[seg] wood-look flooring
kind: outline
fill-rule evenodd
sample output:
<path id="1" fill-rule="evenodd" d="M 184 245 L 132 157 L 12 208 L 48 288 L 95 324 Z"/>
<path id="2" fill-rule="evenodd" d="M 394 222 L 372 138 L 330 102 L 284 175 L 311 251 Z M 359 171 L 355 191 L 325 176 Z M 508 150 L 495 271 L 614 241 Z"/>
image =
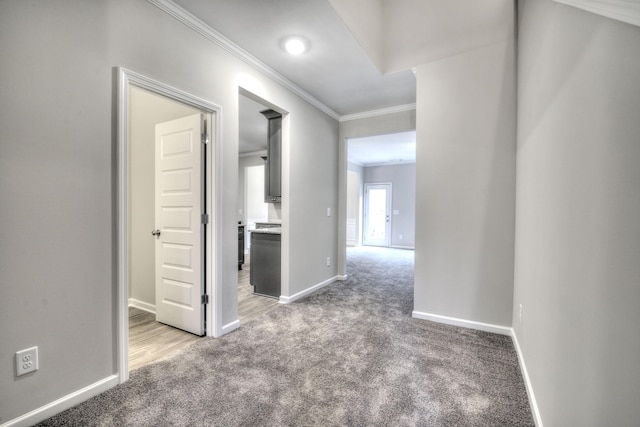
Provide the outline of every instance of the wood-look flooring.
<path id="1" fill-rule="evenodd" d="M 250 320 L 268 312 L 278 307 L 279 303 L 279 299 L 257 295 L 253 293 L 253 286 L 250 285 L 250 266 L 249 257 L 245 255 L 245 263 L 242 270 L 238 271 L 238 315 L 240 323 L 243 324 Z"/>
<path id="2" fill-rule="evenodd" d="M 133 370 L 164 358 L 173 352 L 189 345 L 201 338 L 192 334 L 155 321 L 155 314 L 144 311 L 134 307 L 129 307 L 129 369 Z M 247 258 L 242 270 L 238 271 L 238 315 L 241 324 L 253 319 L 276 308 L 279 304 L 278 299 L 266 297 L 253 294 L 253 287 L 249 284 L 250 266 Z"/>
<path id="3" fill-rule="evenodd" d="M 144 311 L 134 307 L 129 307 L 129 369 L 133 370 L 159 360 L 167 356 L 171 353 L 188 345 L 198 340 L 200 337 L 173 327 L 160 323 L 155 320 L 155 314 Z"/>

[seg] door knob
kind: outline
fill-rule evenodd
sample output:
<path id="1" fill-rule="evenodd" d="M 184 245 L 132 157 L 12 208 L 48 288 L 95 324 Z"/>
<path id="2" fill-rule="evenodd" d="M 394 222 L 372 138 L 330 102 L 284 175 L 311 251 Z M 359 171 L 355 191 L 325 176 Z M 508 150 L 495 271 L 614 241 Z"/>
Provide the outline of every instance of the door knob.
<path id="1" fill-rule="evenodd" d="M 154 236 L 155 236 L 159 237 L 161 233 L 161 231 L 159 230 L 154 230 L 150 233 Z"/>

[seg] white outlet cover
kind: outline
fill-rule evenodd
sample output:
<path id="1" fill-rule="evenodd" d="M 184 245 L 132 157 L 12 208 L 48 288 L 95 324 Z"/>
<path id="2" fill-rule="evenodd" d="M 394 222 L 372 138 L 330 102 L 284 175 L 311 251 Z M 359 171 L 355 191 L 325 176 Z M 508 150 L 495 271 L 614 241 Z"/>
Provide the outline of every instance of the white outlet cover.
<path id="1" fill-rule="evenodd" d="M 38 356 L 38 346 L 33 347 L 16 352 L 16 375 L 19 376 L 35 371 L 39 369 Z"/>

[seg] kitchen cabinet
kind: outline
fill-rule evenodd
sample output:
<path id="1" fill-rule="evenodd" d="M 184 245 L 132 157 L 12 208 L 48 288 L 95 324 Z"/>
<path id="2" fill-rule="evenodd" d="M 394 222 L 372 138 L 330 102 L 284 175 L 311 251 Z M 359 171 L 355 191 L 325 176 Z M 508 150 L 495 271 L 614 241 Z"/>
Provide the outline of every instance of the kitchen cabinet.
<path id="1" fill-rule="evenodd" d="M 281 234 L 275 232 L 255 230 L 251 232 L 250 263 L 251 263 L 250 274 L 250 282 L 254 287 L 254 293 L 272 297 L 279 298 L 281 293 Z"/>
<path id="2" fill-rule="evenodd" d="M 268 109 L 260 112 L 268 119 L 268 129 L 267 156 L 265 162 L 265 203 L 281 203 L 281 181 L 282 159 L 282 115 L 274 110 Z"/>

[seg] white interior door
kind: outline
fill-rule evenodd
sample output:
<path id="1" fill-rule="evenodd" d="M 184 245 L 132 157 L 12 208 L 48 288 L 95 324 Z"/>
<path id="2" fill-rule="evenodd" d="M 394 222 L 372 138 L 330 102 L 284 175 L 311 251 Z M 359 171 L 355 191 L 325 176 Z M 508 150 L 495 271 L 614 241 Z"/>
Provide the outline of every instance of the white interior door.
<path id="1" fill-rule="evenodd" d="M 204 226 L 201 219 L 204 208 L 203 178 L 204 174 L 201 138 L 203 121 L 201 113 L 156 125 L 155 174 L 155 214 L 156 228 L 153 232 L 156 239 L 156 320 L 198 335 L 204 335 L 204 309 L 201 298 L 204 293 L 204 264 L 203 259 L 204 237 Z"/>
<path id="2" fill-rule="evenodd" d="M 390 247 L 390 233 L 391 229 L 390 225 L 391 197 L 391 184 L 386 183 L 384 184 L 365 184 L 364 207 L 364 235 L 363 244 L 371 246 L 379 246 Z"/>

